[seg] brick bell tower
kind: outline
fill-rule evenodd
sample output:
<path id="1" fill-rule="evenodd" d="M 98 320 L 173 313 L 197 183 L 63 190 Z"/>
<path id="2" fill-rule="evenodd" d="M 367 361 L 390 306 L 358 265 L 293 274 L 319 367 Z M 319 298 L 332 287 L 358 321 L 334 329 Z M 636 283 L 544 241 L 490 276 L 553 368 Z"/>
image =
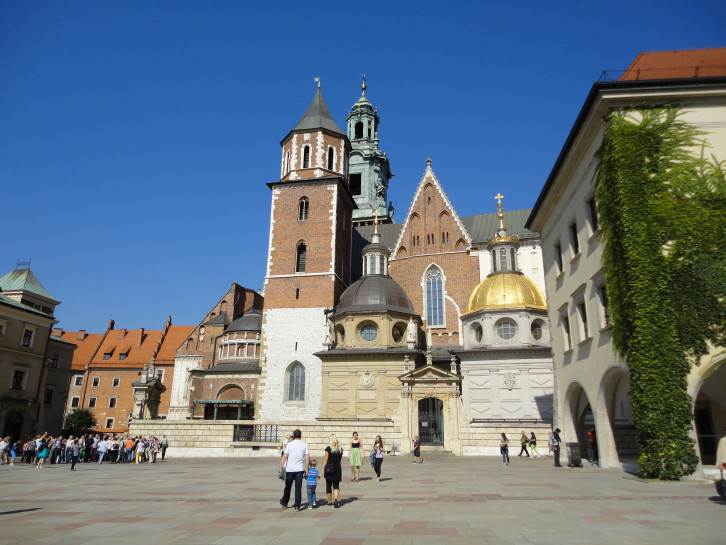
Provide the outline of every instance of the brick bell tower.
<path id="1" fill-rule="evenodd" d="M 327 348 L 329 330 L 325 311 L 334 307 L 343 291 L 350 283 L 350 264 L 352 224 L 352 211 L 356 206 L 348 188 L 348 163 L 351 146 L 345 132 L 335 123 L 324 100 L 319 84 L 312 102 L 300 121 L 281 142 L 282 152 L 280 180 L 269 184 L 272 194 L 270 229 L 262 332 L 261 371 L 258 396 L 259 404 L 256 416 L 259 421 L 312 420 L 319 415 L 322 383 L 321 361 L 313 354 Z"/>

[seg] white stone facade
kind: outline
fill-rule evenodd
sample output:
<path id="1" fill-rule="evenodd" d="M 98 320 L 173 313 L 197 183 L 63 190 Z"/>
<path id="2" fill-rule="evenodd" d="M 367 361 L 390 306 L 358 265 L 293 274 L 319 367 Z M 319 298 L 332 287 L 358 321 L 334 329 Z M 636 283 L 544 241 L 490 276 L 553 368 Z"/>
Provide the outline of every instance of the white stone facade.
<path id="1" fill-rule="evenodd" d="M 190 384 L 190 371 L 193 369 L 200 369 L 202 364 L 202 355 L 197 356 L 175 356 L 174 374 L 172 383 L 170 403 L 167 418 L 170 420 L 185 420 L 190 414 L 189 406 L 190 392 L 189 388 Z"/>
<path id="2" fill-rule="evenodd" d="M 288 308 L 265 310 L 263 316 L 263 343 L 265 356 L 261 362 L 262 372 L 260 379 L 258 405 L 259 403 L 258 421 L 263 423 L 268 422 L 298 422 L 311 421 L 320 416 L 322 379 L 321 360 L 312 354 L 327 348 L 324 344 L 328 330 L 323 307 L 296 309 Z M 304 401 L 287 401 L 286 392 L 289 368 L 296 362 L 302 364 L 305 370 L 305 384 Z"/>

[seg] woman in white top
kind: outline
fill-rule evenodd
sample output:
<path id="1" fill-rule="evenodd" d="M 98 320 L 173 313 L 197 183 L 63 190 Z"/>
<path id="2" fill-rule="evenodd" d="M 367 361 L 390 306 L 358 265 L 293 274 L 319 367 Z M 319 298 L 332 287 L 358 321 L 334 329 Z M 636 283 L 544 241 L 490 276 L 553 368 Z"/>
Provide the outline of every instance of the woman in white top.
<path id="1" fill-rule="evenodd" d="M 380 435 L 377 435 L 373 446 L 374 458 L 374 465 L 373 463 L 374 470 L 377 476 L 376 482 L 380 482 L 381 471 L 381 467 L 384 455 L 384 448 L 381 437 Z"/>
<path id="2" fill-rule="evenodd" d="M 136 464 L 139 464 L 140 460 L 142 459 L 145 448 L 145 444 L 143 438 L 139 438 L 136 448 Z"/>

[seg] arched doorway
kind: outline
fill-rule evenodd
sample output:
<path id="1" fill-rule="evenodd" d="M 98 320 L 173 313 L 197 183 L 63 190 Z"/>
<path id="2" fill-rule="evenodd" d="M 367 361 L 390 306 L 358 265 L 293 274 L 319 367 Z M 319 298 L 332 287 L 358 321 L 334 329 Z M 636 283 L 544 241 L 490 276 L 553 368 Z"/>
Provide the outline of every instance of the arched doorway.
<path id="1" fill-rule="evenodd" d="M 726 357 L 716 363 L 715 369 L 709 371 L 705 379 L 694 397 L 694 423 L 702 465 L 715 465 L 716 446 L 726 425 Z"/>
<path id="2" fill-rule="evenodd" d="M 609 428 L 605 427 L 601 431 L 600 438 L 612 443 L 612 448 L 607 452 L 603 452 L 607 457 L 619 462 L 633 464 L 637 463 L 638 451 L 635 428 L 632 417 L 631 397 L 629 391 L 629 374 L 622 368 L 618 366 L 612 368 L 604 375 L 602 383 L 602 391 Z M 604 450 L 607 445 L 603 445 Z"/>
<path id="3" fill-rule="evenodd" d="M 6 418 L 2 435 L 3 437 L 10 436 L 14 441 L 18 441 L 22 432 L 22 428 L 24 420 L 22 414 L 16 411 L 15 411 L 8 414 Z"/>
<path id="4" fill-rule="evenodd" d="M 425 398 L 418 401 L 418 434 L 422 445 L 439 446 L 444 446 L 444 430 L 443 403 L 440 399 L 434 398 Z"/>
<path id="5" fill-rule="evenodd" d="M 579 383 L 575 382 L 567 389 L 565 408 L 565 414 L 562 423 L 563 428 L 561 436 L 564 443 L 577 443 L 580 447 L 580 451 L 582 458 L 587 458 L 588 449 L 587 432 L 595 429 L 594 418 L 589 399 L 585 391 Z M 562 453 L 566 450 L 562 448 Z"/>

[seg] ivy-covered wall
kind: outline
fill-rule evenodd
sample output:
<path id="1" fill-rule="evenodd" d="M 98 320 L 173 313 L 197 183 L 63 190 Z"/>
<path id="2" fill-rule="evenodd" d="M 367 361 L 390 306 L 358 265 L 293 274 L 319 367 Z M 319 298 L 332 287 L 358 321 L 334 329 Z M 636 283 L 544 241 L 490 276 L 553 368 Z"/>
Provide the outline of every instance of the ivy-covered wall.
<path id="1" fill-rule="evenodd" d="M 612 313 L 614 346 L 629 364 L 633 415 L 640 451 L 639 472 L 642 477 L 676 479 L 694 471 L 698 462 L 689 433 L 693 416 L 692 398 L 686 392 L 687 376 L 694 357 L 706 351 L 706 341 L 722 346 L 726 337 L 726 263 L 722 247 L 726 230 L 726 180 L 722 163 L 707 155 L 706 135 L 682 120 L 683 112 L 678 108 L 667 108 L 616 111 L 611 114 L 599 155 L 596 201 L 604 245 L 603 260 L 606 267 L 606 285 Z"/>

